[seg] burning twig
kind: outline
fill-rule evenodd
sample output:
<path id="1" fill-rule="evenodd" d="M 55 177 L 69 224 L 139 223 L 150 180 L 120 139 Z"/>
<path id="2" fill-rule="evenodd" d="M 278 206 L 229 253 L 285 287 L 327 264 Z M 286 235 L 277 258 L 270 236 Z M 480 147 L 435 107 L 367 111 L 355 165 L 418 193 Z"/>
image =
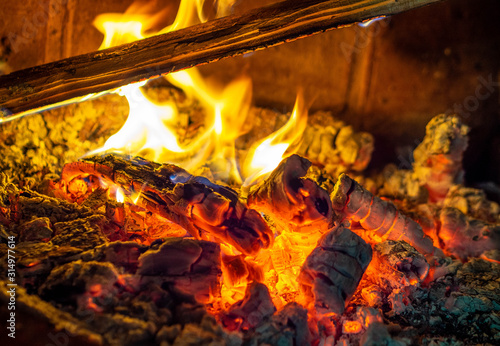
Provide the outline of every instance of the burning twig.
<path id="1" fill-rule="evenodd" d="M 372 257 L 371 247 L 361 238 L 343 226 L 339 226 L 324 235 L 318 243 L 318 247 L 307 257 L 298 280 L 306 297 L 313 300 L 316 310 L 319 314 L 330 313 L 342 314 L 346 304 L 356 289 L 360 280 Z"/>
<path id="2" fill-rule="evenodd" d="M 176 166 L 168 164 L 161 165 L 138 158 L 131 158 L 127 160 L 115 155 L 108 155 L 100 157 L 93 157 L 74 163 L 68 164 L 64 167 L 58 188 L 63 190 L 71 199 L 82 199 L 86 194 L 71 193 L 70 187 L 75 185 L 75 181 L 84 182 L 76 185 L 83 185 L 89 181 L 101 180 L 110 185 L 118 185 L 128 197 L 135 195 L 135 204 L 172 221 L 182 226 L 193 236 L 198 239 L 202 238 L 207 239 L 216 238 L 235 246 L 238 250 L 246 254 L 254 254 L 262 248 L 266 248 L 272 243 L 272 234 L 267 225 L 257 211 L 247 208 L 238 200 L 238 196 L 234 190 L 212 183 L 206 178 L 193 176 L 184 170 Z M 97 183 L 91 183 L 92 187 L 96 187 Z"/>
<path id="3" fill-rule="evenodd" d="M 354 221 L 359 222 L 366 231 L 369 238 L 377 238 L 377 240 L 404 240 L 421 252 L 425 254 L 429 254 L 433 253 L 434 249 L 432 240 L 425 235 L 420 225 L 399 211 L 392 202 L 383 200 L 375 196 L 364 188 L 344 173 L 339 178 L 331 195 L 333 209 L 341 215 Z"/>

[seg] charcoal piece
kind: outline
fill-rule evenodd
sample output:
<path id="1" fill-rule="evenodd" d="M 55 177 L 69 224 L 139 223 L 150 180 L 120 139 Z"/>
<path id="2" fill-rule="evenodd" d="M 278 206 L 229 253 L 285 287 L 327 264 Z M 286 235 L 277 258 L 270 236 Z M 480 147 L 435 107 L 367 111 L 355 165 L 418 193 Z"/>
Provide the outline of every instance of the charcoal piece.
<path id="1" fill-rule="evenodd" d="M 248 205 L 272 217 L 275 222 L 280 225 L 282 229 L 289 230 L 292 224 L 292 230 L 298 231 L 304 228 L 313 229 L 316 231 L 324 232 L 332 225 L 332 210 L 331 203 L 328 193 L 312 180 L 306 177 L 307 172 L 312 163 L 307 160 L 297 155 L 292 155 L 282 161 L 266 180 L 252 188 L 248 196 Z"/>
<path id="2" fill-rule="evenodd" d="M 222 321 L 227 330 L 240 330 L 247 331 L 252 330 L 269 318 L 276 310 L 271 298 L 268 288 L 264 284 L 256 282 L 252 282 L 247 287 L 244 298 L 232 305 L 224 314 Z"/>
<path id="3" fill-rule="evenodd" d="M 360 343 L 362 345 L 370 346 L 381 345 L 392 345 L 396 346 L 405 345 L 405 343 L 396 339 L 392 338 L 388 330 L 387 326 L 380 322 L 372 322 L 368 327 L 366 331 L 361 338 Z"/>
<path id="4" fill-rule="evenodd" d="M 96 210 L 100 208 L 108 203 L 108 190 L 100 187 L 97 187 L 85 200 L 81 205 L 90 208 L 94 210 Z"/>
<path id="5" fill-rule="evenodd" d="M 231 256 L 227 255 L 222 255 L 222 263 L 225 269 L 223 272 L 224 278 L 224 283 L 230 287 L 245 285 L 248 282 L 255 281 L 262 282 L 264 274 L 261 267 L 255 265 L 250 261 L 246 261 L 244 255 Z"/>
<path id="6" fill-rule="evenodd" d="M 55 246 L 50 242 L 46 243 L 40 242 L 20 242 L 16 247 L 16 268 L 18 283 L 27 289 L 30 294 L 38 288 L 46 279 L 53 267 L 61 263 L 65 263 L 74 257 L 81 253 L 81 249 L 68 246 Z M 5 246 L 5 252 L 0 247 L 0 253 L 2 257 L 0 260 L 0 268 L 6 268 L 2 272 L 7 273 L 6 267 L 7 263 L 7 246 L 4 244 L 0 244 Z"/>
<path id="7" fill-rule="evenodd" d="M 443 248 L 446 252 L 464 260 L 470 257 L 477 257 L 486 251 L 500 249 L 500 224 L 490 224 L 466 216 L 459 210 L 454 208 L 446 207 L 439 211 L 439 222 L 436 231 L 438 237 Z"/>
<path id="8" fill-rule="evenodd" d="M 71 221 L 80 218 L 85 218 L 98 214 L 90 208 L 72 203 L 59 199 L 40 194 L 33 191 L 26 190 L 21 192 L 19 198 L 11 205 L 11 209 L 15 208 L 11 214 L 15 211 L 17 215 L 16 221 L 22 220 L 29 220 L 36 217 L 45 217 L 49 218 L 52 224 L 59 222 Z"/>
<path id="9" fill-rule="evenodd" d="M 87 251 L 78 256 L 78 259 L 81 259 L 85 261 L 91 261 L 110 262 L 117 268 L 123 268 L 126 272 L 135 273 L 139 265 L 139 258 L 141 254 L 145 252 L 148 248 L 147 246 L 134 242 L 122 242 L 118 241 L 98 246 L 95 248 Z"/>
<path id="10" fill-rule="evenodd" d="M 443 202 L 443 205 L 458 209 L 466 215 L 475 219 L 481 220 L 487 223 L 500 223 L 500 206 L 495 202 L 488 200 L 484 191 L 482 190 L 466 187 L 462 185 L 454 185 L 449 190 Z"/>
<path id="11" fill-rule="evenodd" d="M 102 233 L 100 228 L 97 224 L 103 221 L 102 216 L 95 216 L 84 219 L 79 219 L 65 222 L 61 222 L 54 224 L 55 235 L 50 241 L 55 245 L 67 245 L 78 248 L 82 250 L 88 250 L 94 248 L 99 245 L 105 244 L 107 241 Z"/>
<path id="12" fill-rule="evenodd" d="M 46 217 L 42 218 L 37 218 L 28 222 L 22 224 L 18 229 L 20 241 L 49 241 L 52 236 L 53 232 L 49 218 Z"/>
<path id="13" fill-rule="evenodd" d="M 420 225 L 405 215 L 400 212 L 392 202 L 383 200 L 378 197 L 374 196 L 346 174 L 342 174 L 337 181 L 335 188 L 331 195 L 333 209 L 341 216 L 359 222 L 366 231 L 367 239 L 379 241 L 388 239 L 393 240 L 405 240 L 419 251 L 425 254 L 432 254 L 434 251 L 433 241 L 425 235 Z"/>
<path id="14" fill-rule="evenodd" d="M 168 284 L 174 290 L 179 293 L 186 295 L 194 295 L 197 300 L 201 302 L 208 302 L 214 297 L 220 295 L 220 289 L 219 284 L 222 273 L 221 268 L 220 246 L 218 244 L 206 241 L 182 238 L 168 238 L 156 249 L 151 249 L 140 256 L 138 274 L 145 277 L 153 277 Z"/>
<path id="15" fill-rule="evenodd" d="M 426 127 L 426 134 L 423 140 L 413 152 L 414 162 L 413 167 L 414 175 L 421 185 L 426 187 L 429 192 L 429 202 L 438 202 L 443 200 L 451 186 L 463 183 L 464 172 L 462 166 L 463 155 L 468 144 L 468 139 L 467 135 L 469 128 L 461 122 L 460 118 L 454 115 L 452 116 L 441 114 L 431 119 Z"/>
<path id="16" fill-rule="evenodd" d="M 191 346 L 206 345 L 217 345 L 238 346 L 242 345 L 241 337 L 237 334 L 225 332 L 216 322 L 212 317 L 205 315 L 202 319 L 199 325 L 198 324 L 190 323 L 186 323 L 173 342 L 173 346 L 183 346 L 187 345 Z"/>
<path id="17" fill-rule="evenodd" d="M 79 303 L 84 310 L 87 307 L 80 304 L 87 304 L 86 298 L 93 296 L 98 297 L 102 294 L 94 291 L 100 291 L 112 298 L 114 291 L 113 285 L 117 282 L 119 275 L 115 267 L 111 264 L 91 261 L 85 262 L 78 260 L 61 265 L 53 269 L 42 286 L 40 286 L 39 293 L 41 297 L 47 300 L 63 303 Z"/>
<path id="18" fill-rule="evenodd" d="M 347 303 L 356 289 L 366 268 L 370 262 L 372 255 L 371 247 L 361 238 L 342 225 L 326 233 L 320 240 L 317 248 L 313 250 L 304 263 L 298 281 L 307 300 L 313 304 L 318 314 L 332 313 L 342 314 Z"/>
<path id="19" fill-rule="evenodd" d="M 409 286 L 418 286 L 425 280 L 429 272 L 430 267 L 424 256 L 417 251 L 410 245 L 404 241 L 396 241 L 388 240 L 374 245 L 373 250 L 373 257 L 372 262 L 367 270 L 367 274 L 381 284 L 381 286 L 390 289 L 403 288 Z"/>
<path id="20" fill-rule="evenodd" d="M 137 345 L 152 344 L 154 340 L 154 336 L 157 331 L 157 326 L 152 322 L 116 313 L 112 314 L 100 314 L 96 313 L 86 317 L 91 328 L 104 338 L 109 345 Z"/>
<path id="21" fill-rule="evenodd" d="M 266 248 L 272 243 L 272 233 L 263 219 L 255 210 L 249 209 L 240 201 L 236 192 L 229 188 L 212 183 L 206 178 L 193 176 L 184 170 L 174 165 L 168 164 L 158 164 L 136 157 L 130 157 L 126 158 L 110 154 L 110 155 L 91 157 L 81 161 L 64 165 L 61 181 L 57 184 L 56 189 L 64 192 L 69 200 L 80 199 L 68 190 L 70 183 L 76 179 L 87 179 L 94 177 L 105 181 L 110 185 L 116 185 L 122 188 L 127 197 L 137 192 L 135 204 L 172 221 L 182 226 L 194 237 L 200 239 L 216 240 L 229 243 L 245 254 L 255 254 L 262 248 Z"/>
<path id="22" fill-rule="evenodd" d="M 59 345 L 63 344 L 72 345 L 103 345 L 103 337 L 91 329 L 79 318 L 74 317 L 70 314 L 59 309 L 35 295 L 28 294 L 24 288 L 18 285 L 15 290 L 16 303 L 15 316 L 16 321 L 15 334 L 15 339 L 8 338 L 9 342 L 15 340 L 15 344 L 22 345 Z M 4 308 L 0 309 L 0 317 L 3 321 L 7 321 L 10 317 L 7 307 L 10 299 L 8 281 L 0 281 L 0 303 Z M 2 338 L 8 345 L 6 334 L 11 331 L 6 330 L 2 332 Z"/>
<path id="23" fill-rule="evenodd" d="M 167 326 L 163 326 L 158 332 L 155 340 L 157 344 L 161 344 L 163 342 L 167 342 L 171 344 L 173 343 L 175 339 L 179 336 L 182 330 L 182 326 L 179 324 L 174 324 L 176 325 Z"/>
<path id="24" fill-rule="evenodd" d="M 311 344 L 312 338 L 308 326 L 308 319 L 307 310 L 300 305 L 294 302 L 285 305 L 280 311 L 278 311 L 274 314 L 269 322 L 263 324 L 257 328 L 252 336 L 257 344 L 280 345 L 290 345 L 305 346 Z"/>

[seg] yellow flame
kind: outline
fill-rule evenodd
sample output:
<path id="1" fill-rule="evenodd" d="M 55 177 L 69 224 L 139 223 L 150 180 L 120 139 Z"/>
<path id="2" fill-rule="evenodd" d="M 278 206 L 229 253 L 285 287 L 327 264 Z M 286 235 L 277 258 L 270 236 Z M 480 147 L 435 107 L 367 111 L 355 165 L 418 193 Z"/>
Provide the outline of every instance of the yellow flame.
<path id="1" fill-rule="evenodd" d="M 187 96 L 198 100 L 207 114 L 205 133 L 201 133 L 189 146 L 181 145 L 175 127 L 170 125 L 175 124 L 179 114 L 173 104 L 157 104 L 148 99 L 140 88 L 143 84 L 128 85 L 117 90 L 119 94 L 126 97 L 130 106 L 129 117 L 119 132 L 109 138 L 103 147 L 91 154 L 109 151 L 141 156 L 159 162 L 168 162 L 182 165 L 187 169 L 196 169 L 205 163 L 211 153 L 210 167 L 219 180 L 232 178 L 236 183 L 240 180 L 235 158 L 234 141 L 241 133 L 251 101 L 251 81 L 247 78 L 242 78 L 230 84 L 221 91 L 217 91 L 206 83 L 196 67 L 164 76 L 170 83 L 183 90 Z M 105 35 L 100 49 L 141 39 L 152 36 L 151 28 L 158 23 L 159 17 L 145 15 L 151 8 L 133 6 L 123 14 L 104 14 L 97 17 L 93 24 Z M 165 33 L 208 20 L 203 11 L 204 0 L 182 0 L 173 23 L 155 34 Z M 226 2 L 229 6 L 235 1 Z"/>
<path id="2" fill-rule="evenodd" d="M 251 148 L 245 160 L 243 168 L 246 178 L 243 186 L 249 186 L 259 179 L 263 178 L 277 167 L 284 157 L 293 154 L 295 148 L 291 148 L 292 144 L 296 146 L 300 140 L 307 124 L 308 114 L 300 92 L 297 97 L 295 105 L 290 118 L 285 125 L 278 130 L 262 140 Z"/>
<path id="3" fill-rule="evenodd" d="M 117 202 L 122 203 L 125 201 L 125 197 L 124 192 L 122 189 L 118 187 L 116 190 L 116 194 L 115 198 Z"/>

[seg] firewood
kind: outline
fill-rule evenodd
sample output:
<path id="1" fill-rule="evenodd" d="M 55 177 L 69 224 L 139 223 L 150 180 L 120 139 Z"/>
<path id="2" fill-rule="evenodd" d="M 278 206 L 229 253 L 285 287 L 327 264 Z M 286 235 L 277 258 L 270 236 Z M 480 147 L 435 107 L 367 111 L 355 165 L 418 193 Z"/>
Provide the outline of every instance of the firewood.
<path id="1" fill-rule="evenodd" d="M 304 229 L 312 229 L 316 232 L 324 232 L 332 225 L 332 211 L 331 202 L 327 192 L 306 176 L 308 170 L 311 164 L 308 160 L 297 155 L 292 155 L 282 161 L 266 180 L 251 189 L 248 198 L 248 205 L 253 208 L 271 216 L 281 229 L 295 231 L 304 231 Z"/>
<path id="2" fill-rule="evenodd" d="M 0 77 L 0 109 L 5 113 L 16 113 L 32 110 L 92 93 L 101 92 L 175 71 L 272 46 L 295 39 L 377 17 L 393 15 L 411 9 L 438 2 L 443 0 L 310 0 L 308 1 L 285 1 L 239 15 L 230 16 L 173 32 L 105 50 L 69 58 L 5 75 Z"/>
<path id="3" fill-rule="evenodd" d="M 135 204 L 172 221 L 182 226 L 193 236 L 198 239 L 214 239 L 231 244 L 244 254 L 254 254 L 262 248 L 267 248 L 272 242 L 272 233 L 265 222 L 257 211 L 247 208 L 243 203 L 239 201 L 237 193 L 232 189 L 212 183 L 206 178 L 193 176 L 184 170 L 174 165 L 168 164 L 158 164 L 139 158 L 133 158 L 125 159 L 116 155 L 106 155 L 87 158 L 82 161 L 65 165 L 58 188 L 66 192 L 70 198 L 82 198 L 67 190 L 75 179 L 86 178 L 86 181 L 103 180 L 109 184 L 121 187 L 127 197 L 136 194 Z"/>
<path id="4" fill-rule="evenodd" d="M 341 215 L 354 221 L 359 222 L 366 231 L 368 237 L 377 238 L 378 241 L 387 239 L 394 240 L 404 240 L 424 254 L 431 254 L 434 250 L 432 240 L 425 235 L 420 225 L 400 212 L 392 202 L 383 200 L 369 192 L 346 174 L 342 174 L 337 181 L 335 188 L 331 195 L 333 209 Z"/>
<path id="5" fill-rule="evenodd" d="M 355 291 L 364 272 L 371 260 L 372 254 L 371 247 L 357 235 L 341 225 L 326 233 L 320 240 L 317 247 L 307 258 L 298 279 L 306 299 L 313 304 L 317 313 L 322 314 L 331 313 L 342 314 L 347 303 Z"/>

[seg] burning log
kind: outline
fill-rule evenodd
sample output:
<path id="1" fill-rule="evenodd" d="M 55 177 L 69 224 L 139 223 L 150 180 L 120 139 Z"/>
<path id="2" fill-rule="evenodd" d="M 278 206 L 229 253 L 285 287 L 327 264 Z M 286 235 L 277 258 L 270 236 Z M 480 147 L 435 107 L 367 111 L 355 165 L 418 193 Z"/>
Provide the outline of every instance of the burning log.
<path id="1" fill-rule="evenodd" d="M 70 99 L 108 90 L 175 71 L 272 46 L 295 39 L 377 17 L 396 14 L 411 9 L 437 2 L 442 0 L 401 0 L 397 1 L 371 0 L 356 1 L 346 0 L 317 0 L 313 1 L 285 1 L 239 15 L 230 16 L 166 34 L 153 37 L 121 46 L 70 58 L 13 73 L 0 77 L 0 111 L 16 113 L 31 110 Z"/>
<path id="2" fill-rule="evenodd" d="M 91 188 L 97 188 L 96 180 L 103 180 L 109 184 L 120 186 L 128 197 L 135 195 L 135 204 L 172 221 L 182 226 L 193 236 L 198 239 L 219 239 L 232 245 L 245 254 L 254 254 L 262 248 L 266 248 L 272 243 L 272 233 L 263 219 L 255 210 L 249 209 L 239 201 L 237 193 L 232 189 L 211 183 L 208 179 L 191 175 L 184 170 L 174 165 L 166 164 L 162 165 L 137 158 L 125 159 L 115 155 L 108 155 L 100 157 L 92 157 L 78 162 L 65 165 L 62 173 L 61 180 L 56 186 L 70 198 L 80 200 L 86 196 L 71 191 L 70 186 L 74 186 L 76 181 L 90 181 Z"/>
<path id="3" fill-rule="evenodd" d="M 362 227 L 366 230 L 368 238 L 374 238 L 379 241 L 387 239 L 394 240 L 404 240 L 424 254 L 431 254 L 434 250 L 432 240 L 425 235 L 420 225 L 399 211 L 392 202 L 383 200 L 368 191 L 344 173 L 339 178 L 331 195 L 333 208 L 336 212 L 345 217 L 360 223 Z"/>
<path id="4" fill-rule="evenodd" d="M 279 165 L 264 182 L 251 189 L 248 198 L 248 205 L 268 215 L 272 216 L 273 220 L 285 230 L 290 229 L 290 224 L 293 231 L 313 230 L 317 232 L 324 232 L 331 227 L 333 214 L 330 199 L 327 192 L 306 176 L 308 170 L 311 164 L 308 160 L 297 155 L 292 155 L 282 161 Z"/>
<path id="5" fill-rule="evenodd" d="M 317 313 L 322 314 L 331 313 L 342 314 L 347 303 L 356 289 L 366 268 L 370 262 L 372 255 L 371 247 L 358 236 L 343 226 L 339 226 L 325 234 L 318 243 L 318 247 L 307 257 L 298 279 L 304 294 L 309 303 L 313 303 Z"/>

